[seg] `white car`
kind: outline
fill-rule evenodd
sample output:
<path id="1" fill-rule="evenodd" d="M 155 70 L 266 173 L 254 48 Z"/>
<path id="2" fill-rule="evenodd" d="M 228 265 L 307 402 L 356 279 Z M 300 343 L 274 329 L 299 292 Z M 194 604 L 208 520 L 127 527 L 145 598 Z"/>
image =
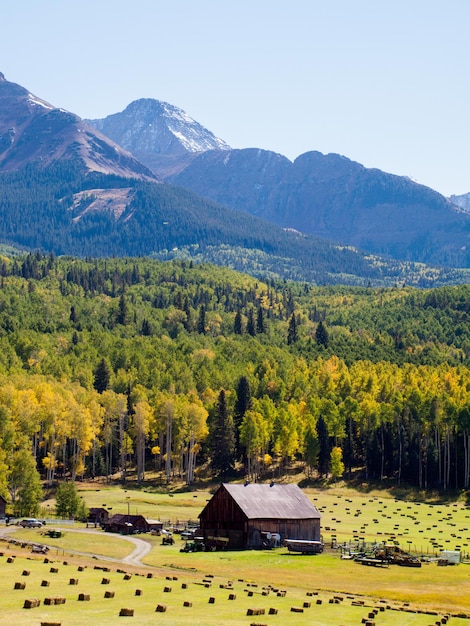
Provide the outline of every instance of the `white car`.
<path id="1" fill-rule="evenodd" d="M 43 525 L 41 521 L 35 518 L 25 518 L 19 522 L 19 525 L 25 528 L 39 528 Z"/>

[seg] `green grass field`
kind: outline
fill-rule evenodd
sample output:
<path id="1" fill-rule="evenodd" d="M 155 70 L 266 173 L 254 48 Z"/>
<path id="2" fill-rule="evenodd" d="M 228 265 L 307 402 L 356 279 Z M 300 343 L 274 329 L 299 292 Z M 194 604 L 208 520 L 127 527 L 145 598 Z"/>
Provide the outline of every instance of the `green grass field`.
<path id="1" fill-rule="evenodd" d="M 188 554 L 179 552 L 183 543 L 178 537 L 174 546 L 162 546 L 160 537 L 141 535 L 153 545 L 141 569 L 82 557 L 81 552 L 121 560 L 134 548 L 121 537 L 104 533 L 84 535 L 73 531 L 85 527 L 76 523 L 57 539 L 46 538 L 36 529 L 18 529 L 14 536 L 22 541 L 40 541 L 52 546 L 47 558 L 57 561 L 59 573 L 49 573 L 51 565 L 38 558 L 24 558 L 25 551 L 13 546 L 6 548 L 0 562 L 4 575 L 0 579 L 2 623 L 38 624 L 48 621 L 74 626 L 81 624 L 114 624 L 121 608 L 134 608 L 133 624 L 161 623 L 166 624 L 290 624 L 357 625 L 375 609 L 380 612 L 375 619 L 377 624 L 433 624 L 445 615 L 453 614 L 450 625 L 470 623 L 456 614 L 470 615 L 470 565 L 440 567 L 434 562 L 424 563 L 420 569 L 398 567 L 370 568 L 340 558 L 340 549 L 331 549 L 331 545 L 360 541 L 397 541 L 402 547 L 431 555 L 443 549 L 461 549 L 464 553 L 470 543 L 470 511 L 462 502 L 426 503 L 393 498 L 389 492 L 360 493 L 342 486 L 324 490 L 304 490 L 322 513 L 322 529 L 327 550 L 321 555 L 307 556 L 290 554 L 285 550 L 196 553 Z M 88 506 L 104 506 L 112 512 L 129 512 L 173 522 L 196 519 L 211 494 L 205 490 L 182 493 L 162 493 L 152 489 L 140 490 L 86 484 L 80 493 Z M 66 597 L 65 605 L 44 606 L 44 599 L 56 595 Z M 24 598 L 40 598 L 41 606 L 35 609 L 23 609 Z M 13 590 L 14 582 L 26 582 L 26 590 Z M 90 601 L 78 602 L 78 593 L 90 594 Z M 264 609 L 264 614 L 248 616 L 248 609 Z M 112 568 L 108 575 L 93 568 L 98 565 Z M 165 613 L 154 612 L 159 603 L 168 605 Z M 120 568 L 135 572 L 126 581 Z M 13 550 L 17 555 L 12 564 L 5 561 Z M 77 565 L 85 562 L 89 566 L 78 574 Z M 80 578 L 77 586 L 68 584 L 71 577 Z M 103 598 L 106 590 L 114 591 L 114 598 Z M 42 579 L 50 580 L 50 587 L 41 588 Z M 29 577 L 21 576 L 24 568 L 32 570 Z M 101 585 L 102 577 L 110 578 L 110 585 Z M 163 591 L 168 585 L 172 592 Z"/>

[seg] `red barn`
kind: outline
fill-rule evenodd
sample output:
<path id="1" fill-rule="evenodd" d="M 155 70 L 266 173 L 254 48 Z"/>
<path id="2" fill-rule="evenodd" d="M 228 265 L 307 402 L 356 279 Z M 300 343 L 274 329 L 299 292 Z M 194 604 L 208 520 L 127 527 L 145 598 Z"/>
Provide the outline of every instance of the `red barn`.
<path id="1" fill-rule="evenodd" d="M 258 548 L 263 546 L 267 537 L 276 536 L 281 542 L 287 539 L 297 539 L 315 541 L 320 541 L 320 514 L 298 486 L 293 484 L 250 484 L 242 485 L 222 484 L 200 514 L 200 527 L 206 549 L 219 548 L 235 549 Z"/>

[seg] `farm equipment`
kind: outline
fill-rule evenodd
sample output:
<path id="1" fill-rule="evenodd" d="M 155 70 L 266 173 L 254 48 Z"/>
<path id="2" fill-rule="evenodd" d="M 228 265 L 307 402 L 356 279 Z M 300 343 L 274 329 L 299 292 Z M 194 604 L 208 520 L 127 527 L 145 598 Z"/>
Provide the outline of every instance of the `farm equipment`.
<path id="1" fill-rule="evenodd" d="M 166 534 L 168 535 L 163 535 L 162 540 L 162 545 L 172 545 L 176 542 L 171 534 Z"/>
<path id="2" fill-rule="evenodd" d="M 395 545 L 386 545 L 378 546 L 369 554 L 363 554 L 354 558 L 355 561 L 364 565 L 381 566 L 383 565 L 394 564 L 404 567 L 411 567 L 420 568 L 422 565 L 421 561 L 416 557 L 412 556 Z"/>
<path id="3" fill-rule="evenodd" d="M 34 553 L 46 554 L 47 553 L 49 549 L 47 546 L 40 544 L 33 544 L 31 550 Z"/>
<path id="4" fill-rule="evenodd" d="M 180 552 L 190 553 L 193 552 L 204 551 L 204 544 L 202 539 L 195 539 L 191 541 L 186 541 L 185 545 L 180 549 Z"/>

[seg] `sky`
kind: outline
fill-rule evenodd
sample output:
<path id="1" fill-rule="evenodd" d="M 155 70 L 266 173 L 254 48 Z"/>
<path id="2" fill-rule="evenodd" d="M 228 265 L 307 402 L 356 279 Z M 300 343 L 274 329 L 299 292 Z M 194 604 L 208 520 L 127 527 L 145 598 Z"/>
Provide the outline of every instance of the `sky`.
<path id="1" fill-rule="evenodd" d="M 179 107 L 234 148 L 256 147 L 281 153 L 292 160 L 309 150 L 338 153 L 364 165 L 411 178 L 448 196 L 470 192 L 470 0 L 26 0 L 2 0 L 0 51 L 0 70 L 8 81 L 20 84 L 36 96 L 85 118 L 100 118 L 123 110 L 130 102 L 140 98 L 156 98 Z"/>

